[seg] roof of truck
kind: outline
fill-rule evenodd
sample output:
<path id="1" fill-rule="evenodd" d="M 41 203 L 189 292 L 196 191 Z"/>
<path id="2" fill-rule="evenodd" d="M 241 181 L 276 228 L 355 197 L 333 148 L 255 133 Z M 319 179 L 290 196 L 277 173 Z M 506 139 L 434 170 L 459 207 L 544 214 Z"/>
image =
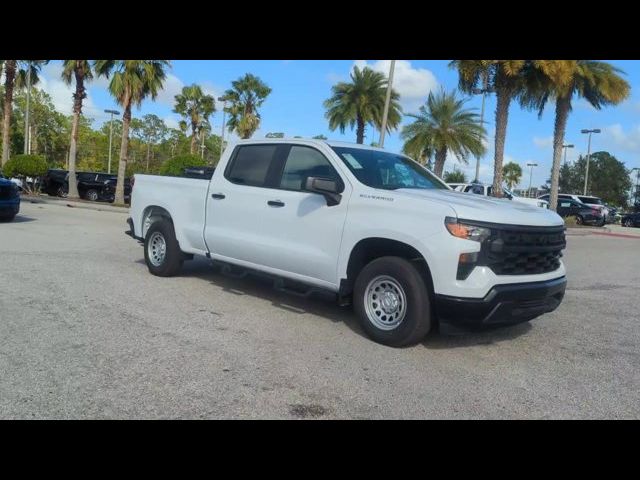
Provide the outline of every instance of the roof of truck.
<path id="1" fill-rule="evenodd" d="M 326 144 L 333 147 L 337 147 L 358 148 L 371 150 L 386 151 L 385 149 L 357 143 L 308 138 L 301 138 L 286 137 L 282 138 L 273 138 L 251 139 L 238 140 L 234 143 L 240 144 L 249 143 L 247 144 L 266 143 L 284 143 L 299 142 L 317 144 Z"/>

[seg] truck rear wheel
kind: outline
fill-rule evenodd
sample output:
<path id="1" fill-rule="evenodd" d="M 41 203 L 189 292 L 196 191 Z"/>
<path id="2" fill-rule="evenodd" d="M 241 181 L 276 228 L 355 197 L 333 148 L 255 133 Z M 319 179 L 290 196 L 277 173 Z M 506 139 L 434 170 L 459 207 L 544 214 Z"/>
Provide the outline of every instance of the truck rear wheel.
<path id="1" fill-rule="evenodd" d="M 180 249 L 178 242 L 175 236 L 173 225 L 170 221 L 164 219 L 153 223 L 149 228 L 145 237 L 144 249 L 145 259 L 147 265 L 150 273 L 157 276 L 167 277 L 176 275 L 182 267 L 183 261 L 183 254 Z"/>
<path id="2" fill-rule="evenodd" d="M 365 266 L 356 279 L 353 298 L 354 308 L 366 333 L 376 342 L 393 347 L 401 347 L 411 345 L 421 341 L 431 328 L 431 310 L 428 290 L 420 273 L 412 263 L 403 258 L 390 256 L 376 259 Z"/>

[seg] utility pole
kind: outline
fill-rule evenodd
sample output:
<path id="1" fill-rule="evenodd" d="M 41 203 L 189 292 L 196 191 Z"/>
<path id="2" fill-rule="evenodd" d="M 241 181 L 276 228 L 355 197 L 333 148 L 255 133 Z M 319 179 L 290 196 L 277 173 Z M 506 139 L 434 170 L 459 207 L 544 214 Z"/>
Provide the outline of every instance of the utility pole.
<path id="1" fill-rule="evenodd" d="M 380 139 L 378 147 L 383 149 L 388 117 L 388 113 L 390 104 L 390 100 L 392 89 L 393 78 L 395 65 L 395 60 L 391 60 L 388 82 L 385 103 L 383 114 L 382 124 L 380 134 Z"/>
<path id="2" fill-rule="evenodd" d="M 570 148 L 574 148 L 574 145 L 572 144 L 563 144 L 564 154 L 564 165 L 567 165 L 567 149 Z"/>
<path id="3" fill-rule="evenodd" d="M 530 179 L 529 186 L 528 190 L 527 197 L 531 197 L 532 180 L 532 176 L 533 168 L 539 165 L 536 163 L 527 163 L 527 166 L 530 167 Z"/>
<path id="4" fill-rule="evenodd" d="M 217 98 L 217 100 L 223 102 L 223 111 L 222 128 L 221 132 L 220 153 L 220 157 L 221 157 L 224 150 L 224 140 L 225 128 L 226 104 L 227 98 L 223 96 Z"/>
<path id="5" fill-rule="evenodd" d="M 29 61 L 27 68 L 27 83 L 26 106 L 25 118 L 24 141 L 24 153 L 25 155 L 29 153 L 29 143 L 30 137 L 29 124 L 30 104 L 31 82 L 31 61 Z"/>
<path id="6" fill-rule="evenodd" d="M 599 133 L 602 131 L 599 129 L 582 129 L 581 132 L 583 134 L 588 134 L 588 150 L 586 162 L 585 180 L 583 192 L 583 195 L 587 195 L 588 176 L 589 172 L 590 155 L 591 135 L 594 133 Z"/>
<path id="7" fill-rule="evenodd" d="M 484 118 L 485 106 L 486 94 L 495 92 L 494 88 L 489 88 L 488 83 L 488 72 L 485 72 L 483 76 L 483 88 L 481 89 L 474 88 L 471 93 L 478 94 L 482 94 L 482 99 L 480 119 L 480 123 L 484 128 Z M 481 156 L 476 156 L 476 169 L 474 182 L 479 182 L 479 178 L 480 162 Z"/>
<path id="8" fill-rule="evenodd" d="M 109 113 L 111 114 L 110 125 L 109 146 L 108 165 L 108 174 L 111 174 L 112 148 L 112 144 L 113 126 L 113 115 L 119 115 L 119 112 L 115 110 L 104 110 L 105 113 Z"/>

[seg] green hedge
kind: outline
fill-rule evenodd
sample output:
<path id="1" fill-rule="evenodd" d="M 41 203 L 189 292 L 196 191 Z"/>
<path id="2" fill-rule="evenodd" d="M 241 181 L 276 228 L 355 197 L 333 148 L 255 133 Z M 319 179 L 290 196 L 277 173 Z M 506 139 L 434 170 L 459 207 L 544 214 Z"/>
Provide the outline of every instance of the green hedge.
<path id="1" fill-rule="evenodd" d="M 173 176 L 184 176 L 184 169 L 190 167 L 200 167 L 207 166 L 207 162 L 199 156 L 190 154 L 183 155 L 180 155 L 167 160 L 160 166 L 160 175 Z"/>
<path id="2" fill-rule="evenodd" d="M 16 155 L 9 159 L 3 168 L 4 174 L 8 177 L 24 176 L 37 177 L 45 175 L 48 170 L 48 165 L 44 157 L 36 155 Z"/>

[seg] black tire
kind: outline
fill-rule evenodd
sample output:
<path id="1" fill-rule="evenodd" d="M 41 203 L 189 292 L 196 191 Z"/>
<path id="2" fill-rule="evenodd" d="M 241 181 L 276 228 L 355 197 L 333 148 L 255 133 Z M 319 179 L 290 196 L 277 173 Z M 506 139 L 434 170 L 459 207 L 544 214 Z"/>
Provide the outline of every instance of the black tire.
<path id="1" fill-rule="evenodd" d="M 176 275 L 180 270 L 182 266 L 184 257 L 175 235 L 173 224 L 168 220 L 163 219 L 152 224 L 146 233 L 144 245 L 144 250 L 145 260 L 150 273 L 157 276 L 168 277 Z M 164 240 L 166 247 L 164 258 L 160 264 L 156 265 L 152 261 L 149 253 L 150 249 L 149 245 L 152 237 L 157 232 Z"/>
<path id="2" fill-rule="evenodd" d="M 60 186 L 56 191 L 56 196 L 57 196 L 61 198 L 67 198 L 68 194 L 68 189 L 62 186 Z"/>
<path id="3" fill-rule="evenodd" d="M 431 305 L 429 291 L 420 273 L 412 263 L 403 258 L 389 256 L 376 259 L 365 266 L 359 274 L 355 283 L 353 297 L 354 309 L 360 320 L 361 326 L 372 340 L 382 344 L 394 347 L 401 347 L 411 345 L 419 342 L 424 338 L 431 328 Z M 367 314 L 367 288 L 372 281 L 381 276 L 391 277 L 401 286 L 406 298 L 406 311 L 403 319 L 394 329 L 385 330 L 376 326 Z"/>
<path id="4" fill-rule="evenodd" d="M 93 201 L 95 202 L 99 200 L 99 192 L 94 189 L 90 189 L 85 192 L 84 196 L 86 200 Z"/>
<path id="5" fill-rule="evenodd" d="M 579 225 L 583 225 L 583 220 L 582 216 L 578 215 L 575 216 L 576 224 Z"/>
<path id="6" fill-rule="evenodd" d="M 0 222 L 10 222 L 14 220 L 17 214 L 13 214 L 13 215 L 4 216 L 0 216 Z"/>
<path id="7" fill-rule="evenodd" d="M 633 226 L 633 223 L 631 219 L 625 219 L 624 223 L 623 221 L 623 226 L 628 228 Z"/>

